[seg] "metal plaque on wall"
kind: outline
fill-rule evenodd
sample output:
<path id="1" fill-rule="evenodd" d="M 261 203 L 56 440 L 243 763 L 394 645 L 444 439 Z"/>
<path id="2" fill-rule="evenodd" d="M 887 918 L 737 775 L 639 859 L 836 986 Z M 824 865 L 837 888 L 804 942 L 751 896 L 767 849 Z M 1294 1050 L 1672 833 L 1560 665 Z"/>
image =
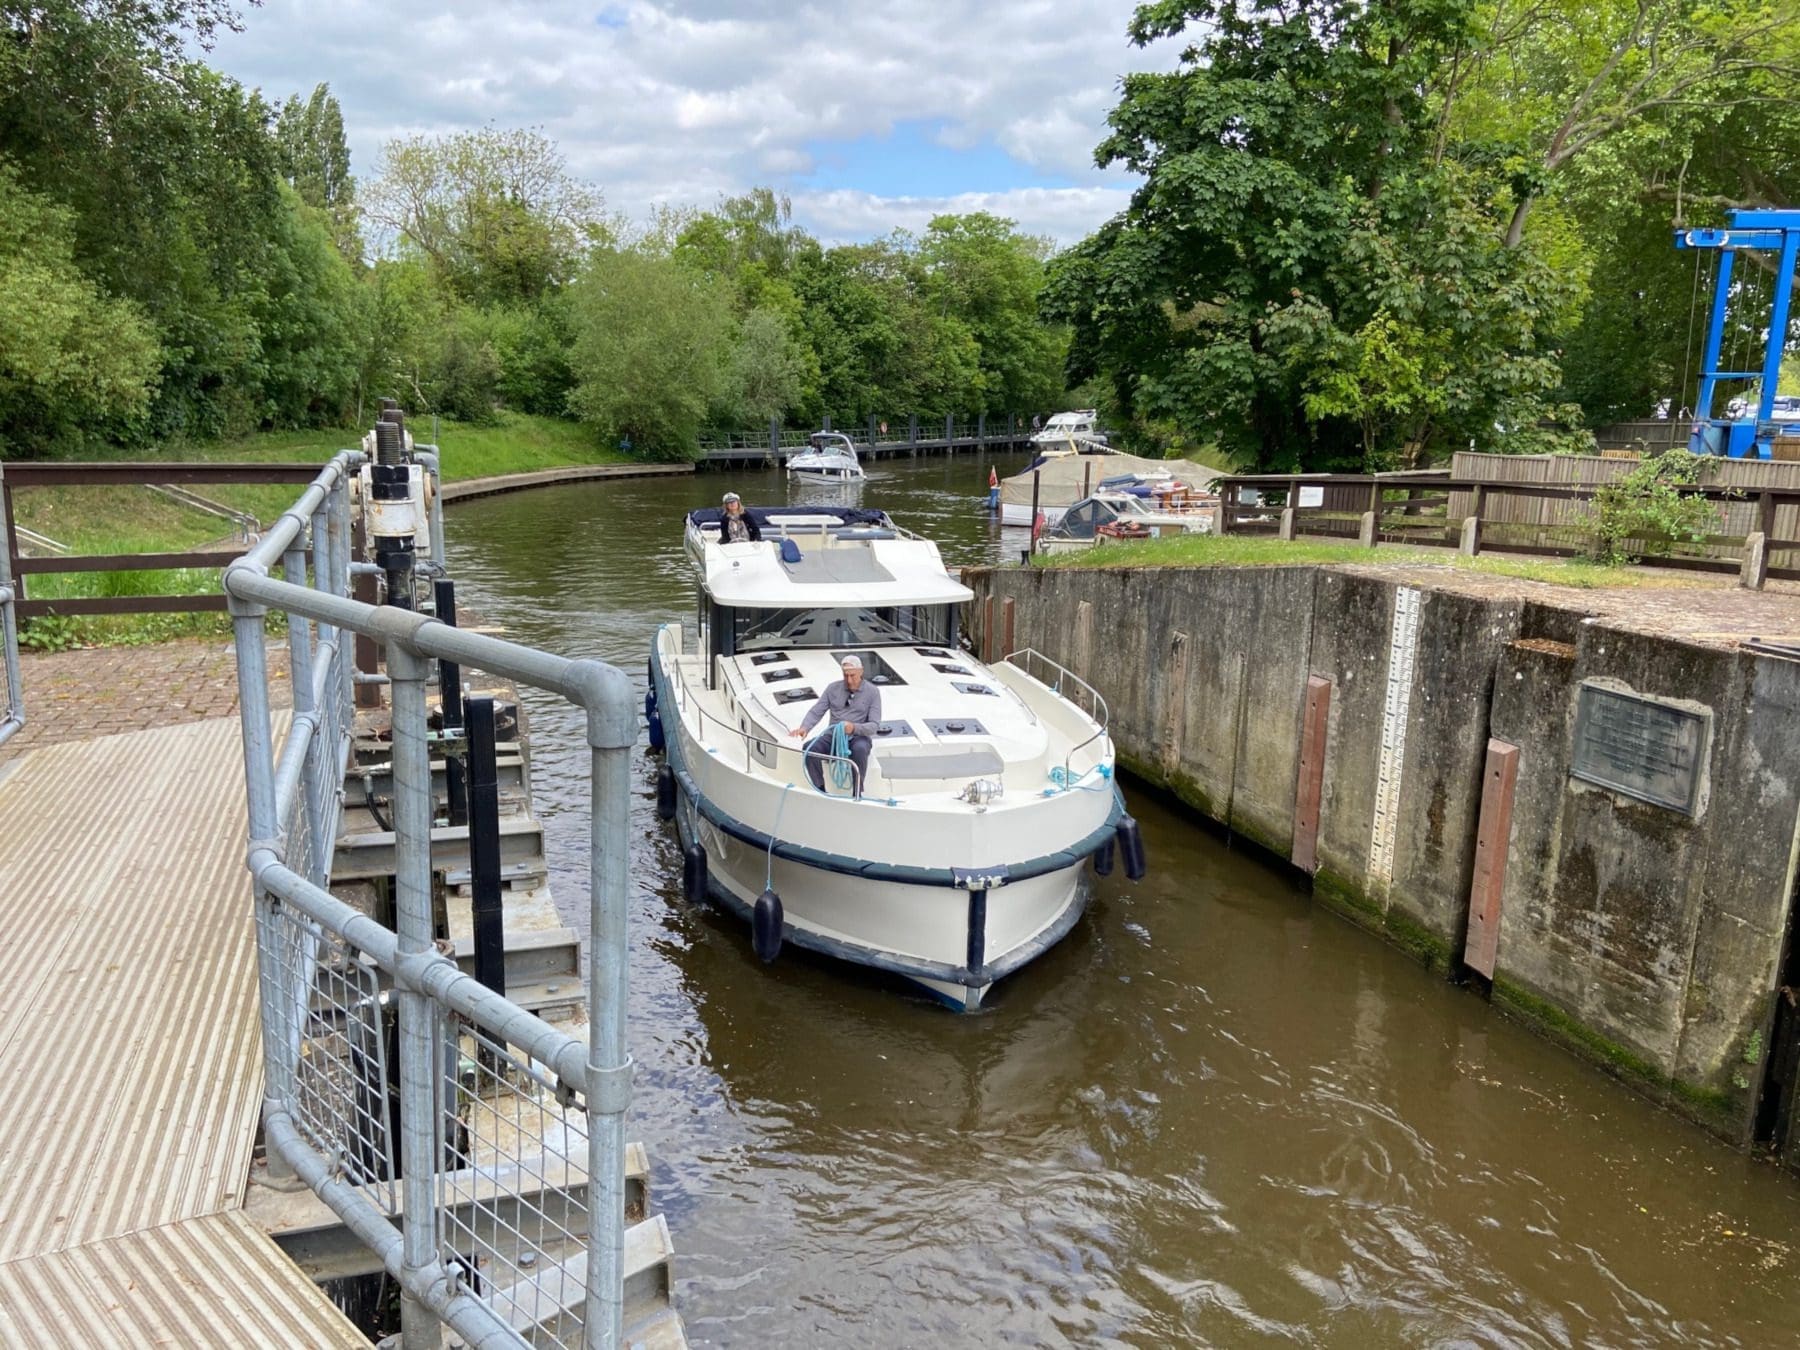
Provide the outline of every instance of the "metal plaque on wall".
<path id="1" fill-rule="evenodd" d="M 1706 714 L 1660 701 L 1585 683 L 1579 691 L 1572 776 L 1657 805 L 1694 815 L 1697 808 L 1710 719 Z"/>

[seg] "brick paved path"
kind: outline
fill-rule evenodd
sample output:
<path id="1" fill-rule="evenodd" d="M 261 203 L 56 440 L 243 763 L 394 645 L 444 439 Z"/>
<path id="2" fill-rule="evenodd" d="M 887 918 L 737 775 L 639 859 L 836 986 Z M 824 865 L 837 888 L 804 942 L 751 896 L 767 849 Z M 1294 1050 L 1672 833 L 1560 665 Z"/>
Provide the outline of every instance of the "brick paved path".
<path id="1" fill-rule="evenodd" d="M 21 652 L 21 669 L 27 719 L 26 727 L 0 750 L 0 761 L 15 757 L 37 746 L 237 714 L 236 664 L 231 643 L 222 637 L 134 647 L 109 647 L 48 654 Z M 279 707 L 290 706 L 285 642 L 270 644 L 271 699 Z"/>

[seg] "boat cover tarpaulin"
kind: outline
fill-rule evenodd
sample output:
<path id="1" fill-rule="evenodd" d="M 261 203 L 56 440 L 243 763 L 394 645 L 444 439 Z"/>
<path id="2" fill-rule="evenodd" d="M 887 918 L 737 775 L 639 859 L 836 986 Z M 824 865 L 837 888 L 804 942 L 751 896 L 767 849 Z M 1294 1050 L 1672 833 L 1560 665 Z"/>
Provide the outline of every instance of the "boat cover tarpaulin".
<path id="1" fill-rule="evenodd" d="M 1045 461 L 1038 470 L 1020 473 L 1001 481 L 1001 504 L 1030 508 L 1033 498 L 1033 473 L 1038 474 L 1039 507 L 1065 508 L 1084 496 L 1084 483 L 1090 493 L 1104 480 L 1134 474 L 1169 474 L 1192 489 L 1203 490 L 1222 475 L 1217 471 L 1186 460 L 1152 460 L 1124 454 L 1066 456 Z"/>
<path id="2" fill-rule="evenodd" d="M 843 527 L 891 528 L 892 523 L 885 512 L 877 509 L 829 505 L 764 507 L 745 504 L 745 513 L 762 531 L 770 528 L 771 518 L 807 518 L 815 521 L 821 518 L 831 518 Z M 722 506 L 691 510 L 687 519 L 698 528 L 720 525 L 724 512 Z"/>

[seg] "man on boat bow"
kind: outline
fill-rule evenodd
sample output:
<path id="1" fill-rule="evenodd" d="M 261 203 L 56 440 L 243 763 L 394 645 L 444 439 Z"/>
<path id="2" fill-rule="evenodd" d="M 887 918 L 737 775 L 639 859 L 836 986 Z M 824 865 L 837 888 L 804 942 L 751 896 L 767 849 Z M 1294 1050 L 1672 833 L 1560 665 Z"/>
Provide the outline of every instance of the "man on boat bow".
<path id="1" fill-rule="evenodd" d="M 855 769 L 853 795 L 861 797 L 871 746 L 870 734 L 881 721 L 881 702 L 879 689 L 865 682 L 861 659 L 852 653 L 841 662 L 842 679 L 830 684 L 804 717 L 800 727 L 789 733 L 794 737 L 804 737 L 829 710 L 830 718 L 826 731 L 805 746 L 806 773 L 816 790 L 824 793 L 824 771 L 830 755 L 831 729 L 841 723 L 845 727 L 850 757 Z"/>

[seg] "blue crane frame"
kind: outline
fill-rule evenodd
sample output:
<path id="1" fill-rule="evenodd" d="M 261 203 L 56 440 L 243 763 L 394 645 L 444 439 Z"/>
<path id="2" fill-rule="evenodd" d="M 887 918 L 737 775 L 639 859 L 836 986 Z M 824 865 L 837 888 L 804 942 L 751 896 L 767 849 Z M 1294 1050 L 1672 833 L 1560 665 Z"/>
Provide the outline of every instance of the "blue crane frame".
<path id="1" fill-rule="evenodd" d="M 1751 209 L 1731 211 L 1728 227 L 1676 230 L 1673 239 L 1677 249 L 1718 249 L 1719 259 L 1690 449 L 1697 453 L 1768 459 L 1773 458 L 1773 409 L 1787 337 L 1797 258 L 1800 254 L 1800 210 Z M 1779 253 L 1762 368 L 1756 371 L 1727 371 L 1719 368 L 1735 254 L 1741 250 Z M 1760 380 L 1758 404 L 1754 419 L 1733 419 L 1713 416 L 1713 400 L 1719 380 Z"/>

